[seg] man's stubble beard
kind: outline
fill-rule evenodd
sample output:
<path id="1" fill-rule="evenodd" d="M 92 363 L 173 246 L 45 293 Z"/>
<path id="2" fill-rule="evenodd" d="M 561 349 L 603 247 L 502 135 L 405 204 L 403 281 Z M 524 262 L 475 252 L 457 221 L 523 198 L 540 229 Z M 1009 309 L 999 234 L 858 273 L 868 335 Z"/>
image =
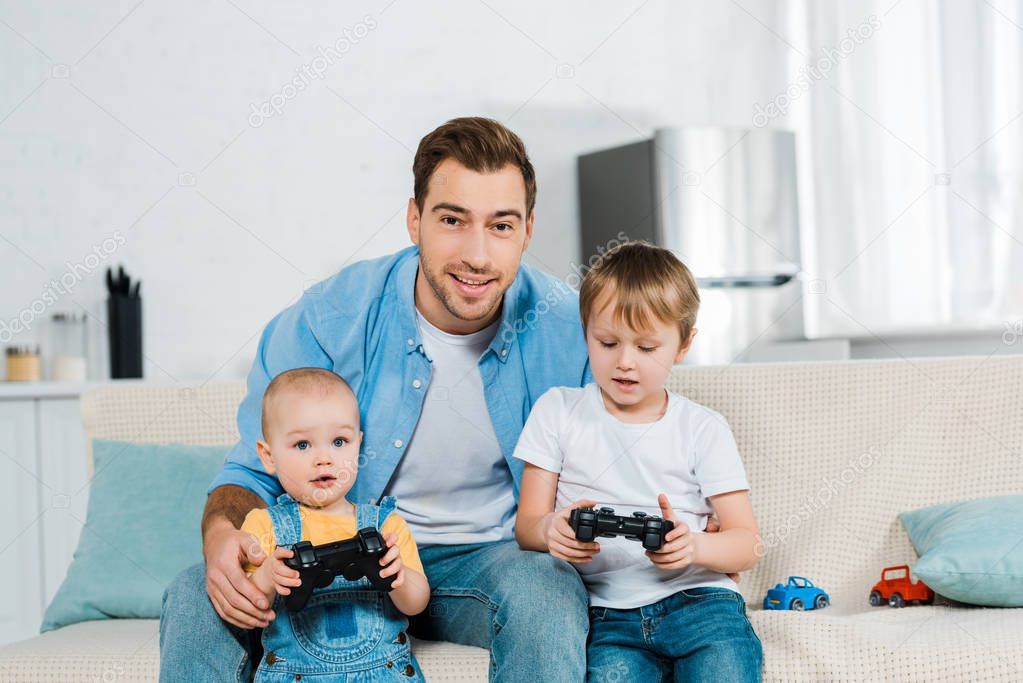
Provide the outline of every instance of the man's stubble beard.
<path id="1" fill-rule="evenodd" d="M 499 305 L 503 299 L 504 290 L 499 290 L 495 298 L 487 303 L 484 311 L 479 315 L 469 317 L 461 313 L 457 308 L 453 299 L 460 295 L 445 288 L 448 278 L 446 271 L 442 269 L 439 275 L 434 272 L 432 263 L 420 246 L 420 256 L 422 260 L 422 267 L 426 281 L 446 310 L 453 316 L 461 320 L 470 321 L 475 321 L 487 318 L 493 315 L 495 307 Z M 500 283 L 501 277 L 494 279 Z M 438 276 L 444 283 L 439 281 Z"/>

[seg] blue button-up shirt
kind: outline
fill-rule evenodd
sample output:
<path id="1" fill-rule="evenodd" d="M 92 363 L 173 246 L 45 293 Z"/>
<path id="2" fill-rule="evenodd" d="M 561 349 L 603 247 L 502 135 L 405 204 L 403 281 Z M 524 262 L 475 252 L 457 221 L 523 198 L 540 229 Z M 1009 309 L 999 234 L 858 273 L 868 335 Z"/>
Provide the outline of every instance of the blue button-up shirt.
<path id="1" fill-rule="evenodd" d="M 239 485 L 254 491 L 270 505 L 283 491 L 276 477 L 265 472 L 256 453 L 256 440 L 261 438 L 261 399 L 270 380 L 282 371 L 300 367 L 318 367 L 333 370 L 350 384 L 358 400 L 364 438 L 360 450 L 359 473 L 348 498 L 357 503 L 379 500 L 407 447 L 417 423 L 432 369 L 425 352 L 415 314 L 414 289 L 418 266 L 418 246 L 411 246 L 389 256 L 354 263 L 308 289 L 299 301 L 275 316 L 263 331 L 237 417 L 240 440 L 229 453 L 223 469 L 210 486 Z M 579 317 L 578 294 L 558 279 L 522 263 L 511 287 L 504 293 L 500 327 L 478 363 L 486 404 L 502 453 L 513 476 L 514 494 L 517 501 L 524 463 L 511 455 L 533 403 L 551 386 L 581 386 L 593 381 Z"/>

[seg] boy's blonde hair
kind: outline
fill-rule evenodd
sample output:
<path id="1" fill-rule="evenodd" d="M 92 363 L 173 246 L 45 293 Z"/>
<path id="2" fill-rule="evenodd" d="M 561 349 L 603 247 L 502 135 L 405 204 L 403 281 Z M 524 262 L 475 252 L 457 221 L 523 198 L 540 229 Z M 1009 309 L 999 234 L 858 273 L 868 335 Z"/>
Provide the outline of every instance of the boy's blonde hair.
<path id="1" fill-rule="evenodd" d="M 585 276 L 580 287 L 579 299 L 581 320 L 585 334 L 596 300 L 606 291 L 612 296 L 613 306 L 612 315 L 617 322 L 625 324 L 633 330 L 642 330 L 651 328 L 651 316 L 663 322 L 677 324 L 681 335 L 681 345 L 686 345 L 695 324 L 700 302 L 697 285 L 689 269 L 670 250 L 642 241 L 631 241 L 617 245 L 603 253 Z"/>

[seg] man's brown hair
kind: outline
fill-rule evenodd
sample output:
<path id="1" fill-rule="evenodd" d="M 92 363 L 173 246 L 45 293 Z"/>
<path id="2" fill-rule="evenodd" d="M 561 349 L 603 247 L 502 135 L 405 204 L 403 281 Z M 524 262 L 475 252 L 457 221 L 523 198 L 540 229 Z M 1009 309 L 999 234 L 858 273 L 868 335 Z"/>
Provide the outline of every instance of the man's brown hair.
<path id="1" fill-rule="evenodd" d="M 670 250 L 642 241 L 630 241 L 613 247 L 602 254 L 594 265 L 586 274 L 580 287 L 579 300 L 581 320 L 584 332 L 596 301 L 606 291 L 613 297 L 612 315 L 617 322 L 625 324 L 633 330 L 650 329 L 650 315 L 663 322 L 678 324 L 682 345 L 686 345 L 695 323 L 700 301 L 697 285 L 690 271 Z"/>
<path id="2" fill-rule="evenodd" d="M 535 173 L 522 140 L 513 132 L 502 124 L 492 119 L 479 117 L 463 117 L 450 120 L 422 138 L 415 155 L 413 164 L 414 182 L 414 198 L 418 209 L 422 213 L 430 179 L 438 165 L 446 159 L 451 158 L 467 168 L 478 173 L 498 171 L 509 163 L 520 169 L 524 180 L 526 195 L 526 219 L 533 210 L 537 193 Z"/>

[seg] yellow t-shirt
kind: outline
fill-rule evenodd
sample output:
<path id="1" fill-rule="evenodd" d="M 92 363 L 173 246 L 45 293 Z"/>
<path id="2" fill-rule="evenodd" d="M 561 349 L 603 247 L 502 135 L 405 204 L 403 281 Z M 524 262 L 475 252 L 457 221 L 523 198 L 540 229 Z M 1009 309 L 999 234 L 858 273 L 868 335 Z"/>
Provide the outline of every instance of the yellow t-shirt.
<path id="1" fill-rule="evenodd" d="M 299 510 L 302 528 L 301 540 L 308 541 L 314 545 L 320 545 L 348 539 L 356 535 L 356 516 L 343 516 L 327 513 L 300 505 Z M 392 533 L 397 535 L 396 543 L 404 566 L 425 575 L 416 544 L 406 523 L 398 514 L 392 512 L 383 523 L 380 534 L 386 539 Z M 265 509 L 254 509 L 249 512 L 240 529 L 256 537 L 264 553 L 269 557 L 277 547 L 269 512 Z M 256 567 L 252 565 L 245 565 L 245 572 L 254 571 Z"/>

